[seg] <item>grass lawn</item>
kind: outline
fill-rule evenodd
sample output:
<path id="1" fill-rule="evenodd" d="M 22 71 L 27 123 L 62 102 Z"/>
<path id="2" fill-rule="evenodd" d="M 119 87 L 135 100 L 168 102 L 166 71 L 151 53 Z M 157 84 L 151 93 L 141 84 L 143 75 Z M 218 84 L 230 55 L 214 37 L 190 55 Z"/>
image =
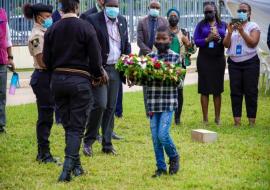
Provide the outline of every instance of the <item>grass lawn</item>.
<path id="1" fill-rule="evenodd" d="M 181 126 L 172 126 L 171 132 L 176 145 L 181 154 L 181 170 L 176 176 L 165 176 L 158 179 L 152 179 L 151 176 L 156 168 L 148 121 L 145 117 L 142 96 L 142 92 L 126 93 L 124 99 L 124 118 L 116 121 L 115 131 L 126 139 L 120 141 L 114 141 L 114 146 L 118 152 L 118 156 L 107 156 L 101 153 L 101 147 L 99 143 L 94 144 L 94 157 L 90 158 L 82 156 L 82 164 L 87 173 L 79 178 L 75 178 L 70 184 L 60 184 L 56 182 L 62 168 L 53 164 L 44 165 L 38 164 L 35 160 L 37 150 L 36 145 L 35 124 L 37 115 L 36 106 L 32 104 L 7 108 L 8 121 L 7 134 L 0 136 L 0 190 L 10 189 L 15 190 L 27 189 L 28 190 L 64 189 L 111 190 L 178 190 L 187 189 L 194 190 L 215 189 L 219 190 L 224 189 L 238 190 L 243 189 L 251 189 L 266 190 L 270 188 L 270 97 L 260 95 L 257 125 L 253 128 L 247 127 L 247 119 L 243 118 L 243 125 L 239 128 L 233 128 L 228 83 L 223 97 L 222 118 L 222 125 L 218 127 L 214 125 L 214 118 L 213 103 L 210 104 L 210 123 L 207 127 L 201 124 L 202 117 L 197 86 L 186 86 L 184 90 L 185 100 Z M 191 129 L 204 128 L 218 132 L 218 142 L 211 144 L 202 144 L 191 141 Z M 64 153 L 64 135 L 62 127 L 54 126 L 52 130 L 51 141 L 52 153 L 63 161 Z"/>

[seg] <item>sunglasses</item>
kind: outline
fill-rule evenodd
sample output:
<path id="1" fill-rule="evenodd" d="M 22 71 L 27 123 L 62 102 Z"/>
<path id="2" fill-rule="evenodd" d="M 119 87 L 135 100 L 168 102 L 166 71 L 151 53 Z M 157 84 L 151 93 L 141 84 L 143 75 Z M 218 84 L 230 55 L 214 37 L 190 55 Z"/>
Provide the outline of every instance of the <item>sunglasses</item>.
<path id="1" fill-rule="evenodd" d="M 241 9 L 237 10 L 238 13 L 243 12 L 243 13 L 247 13 L 248 11 L 244 9 Z"/>
<path id="2" fill-rule="evenodd" d="M 204 11 L 204 14 L 212 14 L 214 12 L 212 11 Z"/>

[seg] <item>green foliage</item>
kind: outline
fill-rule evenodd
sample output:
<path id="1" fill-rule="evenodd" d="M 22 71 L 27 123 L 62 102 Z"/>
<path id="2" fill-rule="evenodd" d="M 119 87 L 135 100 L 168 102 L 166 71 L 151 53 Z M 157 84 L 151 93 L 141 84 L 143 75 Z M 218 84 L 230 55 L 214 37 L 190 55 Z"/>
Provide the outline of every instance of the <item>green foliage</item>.
<path id="1" fill-rule="evenodd" d="M 192 190 L 207 190 L 211 189 L 222 190 L 247 190 L 251 189 L 262 190 L 270 189 L 269 181 L 270 177 L 270 102 L 270 97 L 260 96 L 257 124 L 253 129 L 247 125 L 247 119 L 243 117 L 243 125 L 239 128 L 233 127 L 228 82 L 223 96 L 222 113 L 222 125 L 218 128 L 214 123 L 213 103 L 209 105 L 210 125 L 204 126 L 201 122 L 202 116 L 197 86 L 185 86 L 184 91 L 185 99 L 182 118 L 182 126 L 172 126 L 171 133 L 178 150 L 181 154 L 181 172 L 174 176 L 165 176 L 158 179 L 152 179 L 151 176 L 156 168 L 149 126 L 149 122 L 145 117 L 142 92 L 124 94 L 124 118 L 116 120 L 115 131 L 126 138 L 121 141 L 113 141 L 115 147 L 119 154 L 115 156 L 108 156 L 101 153 L 101 144 L 94 143 L 94 157 L 90 158 L 82 156 L 82 164 L 87 173 L 83 177 L 76 178 L 69 184 L 57 184 L 57 178 L 62 168 L 52 164 L 46 165 L 38 164 L 35 160 L 37 150 L 36 146 L 35 125 L 37 114 L 35 105 L 31 104 L 7 108 L 8 120 L 7 135 L 0 135 L 0 189 L 23 190 L 33 190 L 37 189 L 48 190 L 60 190 L 64 189 L 85 190 L 181 190 L 187 189 Z M 51 138 L 50 137 L 52 153 L 63 161 L 64 155 L 64 132 L 62 127 L 53 126 Z M 197 128 L 204 128 L 218 132 L 218 142 L 211 144 L 202 144 L 191 141 L 191 130 Z"/>

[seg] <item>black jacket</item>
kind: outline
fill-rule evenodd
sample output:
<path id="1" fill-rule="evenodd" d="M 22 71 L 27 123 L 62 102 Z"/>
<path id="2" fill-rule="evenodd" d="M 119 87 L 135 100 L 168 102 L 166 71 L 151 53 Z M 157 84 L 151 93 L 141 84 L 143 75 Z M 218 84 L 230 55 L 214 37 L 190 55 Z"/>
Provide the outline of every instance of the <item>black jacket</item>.
<path id="1" fill-rule="evenodd" d="M 104 12 L 103 10 L 102 12 L 88 16 L 87 21 L 91 23 L 94 27 L 96 31 L 101 48 L 102 52 L 101 54 L 102 56 L 102 62 L 103 66 L 106 66 L 107 61 L 110 50 L 109 47 L 109 37 L 106 24 Z M 119 14 L 118 19 L 118 25 L 121 41 L 121 54 L 125 54 L 127 55 L 131 53 L 131 46 L 129 42 L 128 35 L 127 22 L 125 18 Z"/>
<path id="2" fill-rule="evenodd" d="M 58 68 L 63 68 L 76 69 L 83 70 L 88 72 L 96 77 L 102 76 L 101 65 L 102 61 L 100 45 L 97 37 L 96 32 L 93 26 L 87 22 L 81 19 L 74 17 L 59 20 L 46 31 L 44 39 L 43 60 L 46 65 L 48 69 L 52 71 Z"/>
<path id="3" fill-rule="evenodd" d="M 92 8 L 81 14 L 80 17 L 81 19 L 86 20 L 88 16 L 92 15 L 93 14 L 98 13 L 98 11 L 96 7 L 96 6 Z"/>
<path id="4" fill-rule="evenodd" d="M 268 32 L 267 43 L 269 50 L 270 48 L 270 24 L 269 26 Z"/>

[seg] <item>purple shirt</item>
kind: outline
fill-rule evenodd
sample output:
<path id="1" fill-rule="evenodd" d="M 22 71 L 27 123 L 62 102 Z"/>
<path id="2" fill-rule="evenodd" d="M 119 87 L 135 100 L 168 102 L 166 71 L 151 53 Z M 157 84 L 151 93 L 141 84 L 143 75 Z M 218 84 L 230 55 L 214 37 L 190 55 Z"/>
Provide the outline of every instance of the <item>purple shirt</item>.
<path id="1" fill-rule="evenodd" d="M 208 44 L 205 41 L 205 37 L 206 39 L 211 31 L 211 27 L 209 23 L 200 22 L 196 27 L 194 34 L 194 38 L 195 44 L 199 47 L 204 47 Z M 222 39 L 225 37 L 226 31 L 227 26 L 225 22 L 220 23 L 222 24 L 216 24 L 217 29 L 219 34 Z M 216 41 L 215 43 L 217 43 Z"/>

